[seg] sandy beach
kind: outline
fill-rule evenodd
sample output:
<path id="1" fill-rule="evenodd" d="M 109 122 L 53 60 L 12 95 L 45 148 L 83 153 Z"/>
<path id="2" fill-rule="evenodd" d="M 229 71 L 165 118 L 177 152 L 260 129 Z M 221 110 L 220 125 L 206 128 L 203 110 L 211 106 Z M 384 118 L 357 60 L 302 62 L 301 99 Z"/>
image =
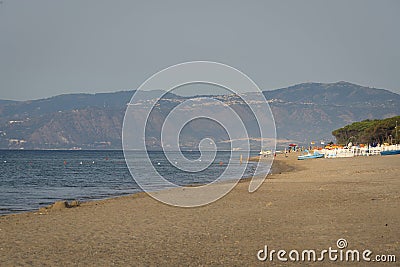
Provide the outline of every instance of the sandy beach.
<path id="1" fill-rule="evenodd" d="M 143 193 L 108 200 L 83 203 L 80 207 L 4 216 L 0 216 L 0 266 L 30 265 L 39 266 L 108 266 L 112 265 L 129 266 L 246 266 L 287 265 L 291 263 L 276 260 L 262 262 L 257 259 L 257 253 L 267 245 L 269 249 L 299 250 L 314 249 L 318 251 L 331 247 L 337 248 L 336 243 L 339 238 L 347 239 L 348 249 L 371 250 L 374 254 L 396 255 L 397 265 L 400 261 L 400 156 L 382 156 L 297 161 L 297 153 L 291 153 L 288 158 L 278 154 L 274 171 L 254 194 L 248 192 L 248 181 L 239 183 L 229 194 L 212 204 L 198 208 L 177 208 L 160 203 Z M 326 258 L 323 266 L 343 265 L 347 263 L 330 261 Z M 360 262 L 354 266 L 373 266 L 379 264 Z M 321 266 L 321 262 L 307 262 L 302 265 Z M 384 266 L 389 264 L 378 263 Z"/>

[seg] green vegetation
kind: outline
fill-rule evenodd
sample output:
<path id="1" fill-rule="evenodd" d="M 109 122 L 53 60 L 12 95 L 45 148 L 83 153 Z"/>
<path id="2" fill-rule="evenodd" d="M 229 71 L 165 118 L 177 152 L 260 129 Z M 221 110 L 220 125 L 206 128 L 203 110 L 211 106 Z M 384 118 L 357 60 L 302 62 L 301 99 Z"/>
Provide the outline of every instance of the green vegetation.
<path id="1" fill-rule="evenodd" d="M 350 142 L 357 143 L 399 143 L 400 139 L 400 116 L 396 116 L 394 117 L 381 120 L 365 120 L 360 122 L 356 122 L 339 129 L 333 131 L 332 133 L 336 138 L 338 143 L 345 144 Z M 396 122 L 398 126 L 396 130 Z"/>

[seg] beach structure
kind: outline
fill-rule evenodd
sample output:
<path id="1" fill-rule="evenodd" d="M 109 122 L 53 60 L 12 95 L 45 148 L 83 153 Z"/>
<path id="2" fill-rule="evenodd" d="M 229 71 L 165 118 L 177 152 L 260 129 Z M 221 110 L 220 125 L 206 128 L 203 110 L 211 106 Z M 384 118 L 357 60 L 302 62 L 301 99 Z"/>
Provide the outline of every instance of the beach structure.
<path id="1" fill-rule="evenodd" d="M 373 147 L 371 146 L 362 146 L 364 145 L 357 146 L 341 147 L 337 146 L 316 150 L 314 150 L 324 155 L 325 158 L 342 158 L 360 156 L 368 156 L 383 155 L 387 155 L 400 154 L 400 144 L 396 144 L 392 145 L 382 145 Z"/>

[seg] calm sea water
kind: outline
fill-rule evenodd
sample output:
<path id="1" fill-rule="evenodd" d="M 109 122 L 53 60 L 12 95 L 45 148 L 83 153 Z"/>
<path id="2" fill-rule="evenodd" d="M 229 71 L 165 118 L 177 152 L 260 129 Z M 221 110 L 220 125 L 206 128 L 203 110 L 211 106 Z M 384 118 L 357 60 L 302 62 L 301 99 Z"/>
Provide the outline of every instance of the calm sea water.
<path id="1" fill-rule="evenodd" d="M 140 192 L 140 188 L 133 179 L 126 165 L 122 151 L 17 151 L 1 150 L 0 155 L 0 215 L 34 210 L 60 200 L 72 200 L 77 199 L 83 201 L 100 199 Z M 170 181 L 180 185 L 184 185 L 211 182 L 223 172 L 225 164 L 221 167 L 220 162 L 228 162 L 232 152 L 218 152 L 214 161 L 206 170 L 195 173 L 182 172 L 169 163 L 162 152 L 149 152 L 149 156 L 158 172 Z M 251 176 L 255 168 L 255 163 L 248 163 L 243 177 Z M 184 152 L 185 157 L 196 160 L 199 156 L 199 152 Z M 232 156 L 231 164 L 239 166 L 240 152 Z M 142 155 L 138 154 L 135 158 L 135 164 L 141 165 Z M 147 176 L 146 171 L 139 175 Z"/>

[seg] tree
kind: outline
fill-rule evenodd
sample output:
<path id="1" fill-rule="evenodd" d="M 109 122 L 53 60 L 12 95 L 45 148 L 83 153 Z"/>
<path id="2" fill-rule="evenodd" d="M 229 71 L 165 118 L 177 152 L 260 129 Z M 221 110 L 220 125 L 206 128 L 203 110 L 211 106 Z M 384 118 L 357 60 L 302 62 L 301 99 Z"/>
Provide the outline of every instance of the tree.
<path id="1" fill-rule="evenodd" d="M 350 141 L 360 143 L 382 143 L 387 142 L 390 136 L 394 137 L 395 142 L 400 141 L 396 139 L 396 122 L 400 121 L 400 116 L 396 116 L 394 117 L 381 120 L 365 120 L 360 122 L 356 122 L 335 130 L 331 133 L 336 137 L 338 143 L 346 144 Z"/>

